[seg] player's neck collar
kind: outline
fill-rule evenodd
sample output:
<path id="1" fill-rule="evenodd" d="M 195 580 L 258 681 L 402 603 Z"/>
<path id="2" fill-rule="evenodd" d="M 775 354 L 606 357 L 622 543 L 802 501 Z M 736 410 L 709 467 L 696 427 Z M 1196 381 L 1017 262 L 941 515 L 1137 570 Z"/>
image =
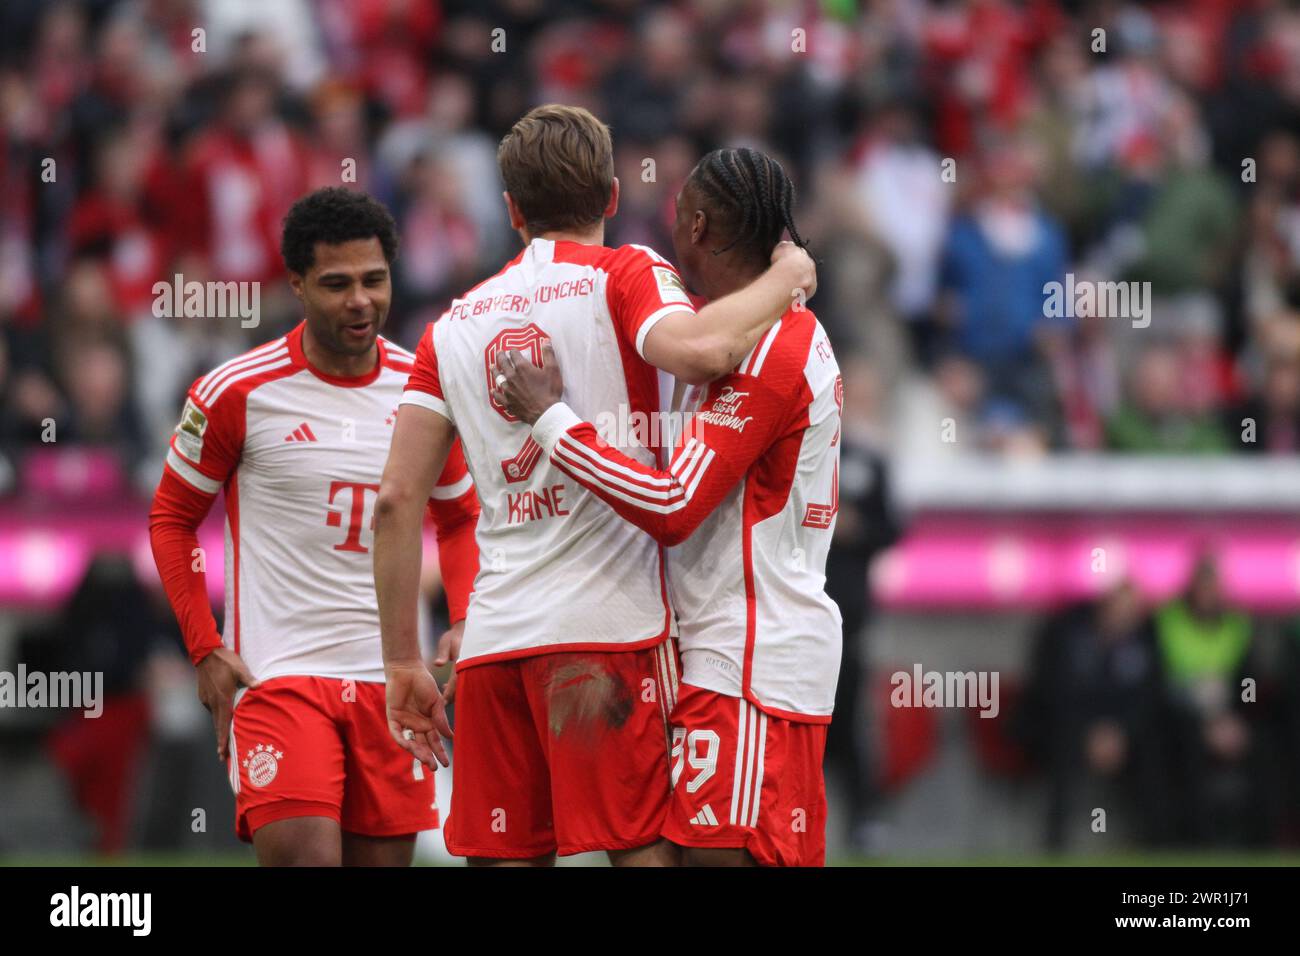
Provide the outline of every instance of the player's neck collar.
<path id="1" fill-rule="evenodd" d="M 312 364 L 306 355 L 302 340 L 306 324 L 304 319 L 286 338 L 291 357 L 296 364 L 309 371 L 318 378 L 328 383 L 342 387 L 363 387 L 374 382 L 380 375 L 385 363 L 385 351 L 382 337 L 377 337 L 376 342 L 377 354 L 375 363 L 371 371 L 355 376 L 340 376 L 323 371 Z"/>

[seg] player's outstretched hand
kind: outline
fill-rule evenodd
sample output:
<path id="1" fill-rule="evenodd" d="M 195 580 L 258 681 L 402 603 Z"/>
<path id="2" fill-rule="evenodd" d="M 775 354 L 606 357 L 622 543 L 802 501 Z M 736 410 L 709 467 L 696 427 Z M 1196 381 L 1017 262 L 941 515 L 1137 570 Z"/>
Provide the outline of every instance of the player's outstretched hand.
<path id="1" fill-rule="evenodd" d="M 257 688 L 261 682 L 255 679 L 242 659 L 236 652 L 221 646 L 209 653 L 197 666 L 198 698 L 212 716 L 217 742 L 217 753 L 220 760 L 225 761 L 229 759 L 229 739 L 234 696 L 239 687 Z"/>
<path id="2" fill-rule="evenodd" d="M 444 705 L 451 705 L 455 694 L 457 677 L 455 665 L 459 657 L 464 629 L 464 620 L 462 619 L 445 631 L 439 639 L 435 658 L 433 662 L 436 667 L 441 667 L 450 663 L 452 667 L 450 675 L 443 689 L 443 697 Z"/>
<path id="3" fill-rule="evenodd" d="M 386 669 L 387 715 L 390 732 L 397 743 L 431 769 L 436 771 L 435 759 L 445 767 L 451 765 L 441 738 L 453 736 L 445 711 L 445 702 L 434 678 L 421 661 L 412 664 L 390 665 Z"/>
<path id="4" fill-rule="evenodd" d="M 494 376 L 496 387 L 491 394 L 514 416 L 531 425 L 549 408 L 561 400 L 563 389 L 563 381 L 555 354 L 549 341 L 541 345 L 542 364 L 540 369 L 519 352 L 512 350 L 498 354 Z"/>
<path id="5" fill-rule="evenodd" d="M 803 248 L 786 239 L 776 245 L 771 256 L 771 265 L 775 268 L 787 269 L 791 288 L 804 290 L 805 300 L 813 297 L 817 287 L 816 266 L 810 254 Z"/>

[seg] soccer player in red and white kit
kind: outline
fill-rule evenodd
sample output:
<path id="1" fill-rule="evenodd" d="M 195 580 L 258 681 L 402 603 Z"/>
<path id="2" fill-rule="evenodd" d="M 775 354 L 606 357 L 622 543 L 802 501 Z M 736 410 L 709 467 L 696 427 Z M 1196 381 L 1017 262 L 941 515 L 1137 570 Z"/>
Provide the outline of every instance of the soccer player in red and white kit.
<path id="1" fill-rule="evenodd" d="M 392 300 L 390 268 L 397 251 L 396 225 L 381 204 L 358 192 L 328 187 L 298 200 L 284 221 L 281 252 L 306 318 L 292 332 L 220 366 L 194 382 L 169 450 L 149 521 L 156 563 L 198 673 L 200 698 L 213 715 L 219 757 L 228 761 L 240 839 L 251 840 L 262 865 L 410 865 L 416 832 L 438 826 L 432 775 L 391 739 L 386 722 L 379 624 L 370 563 L 373 509 L 402 391 L 415 356 L 380 336 Z M 461 452 L 454 451 L 429 497 L 452 622 L 462 622 L 479 561 L 474 531 L 479 507 Z M 218 634 L 207 596 L 195 532 L 223 488 L 226 508 L 224 634 Z"/>
<path id="2" fill-rule="evenodd" d="M 603 246 L 604 220 L 616 212 L 618 196 L 608 128 L 584 109 L 549 105 L 529 112 L 503 140 L 498 152 L 509 214 L 527 247 L 498 274 L 465 294 L 421 337 L 377 504 L 374 559 L 393 734 L 428 762 L 443 706 L 436 683 L 419 658 L 414 629 L 420 544 L 412 522 L 457 433 L 483 506 L 477 533 L 483 560 L 469 609 L 457 671 L 455 777 L 446 837 L 449 850 L 478 863 L 550 864 L 555 856 L 603 849 L 617 865 L 672 865 L 680 854 L 660 836 L 669 795 L 667 715 L 677 668 L 661 547 L 548 462 L 524 425 L 492 399 L 496 355 L 505 350 L 537 351 L 546 343 L 583 375 L 570 383 L 568 400 L 584 413 L 657 414 L 660 404 L 659 368 L 699 383 L 732 367 L 784 311 L 798 289 L 816 282 L 810 257 L 791 246 L 752 284 L 696 313 L 674 268 L 648 248 Z M 629 446 L 628 453 L 651 464 L 655 449 Z"/>
<path id="3" fill-rule="evenodd" d="M 839 370 L 824 330 L 811 312 L 797 302 L 726 376 L 686 393 L 684 407 L 692 416 L 674 443 L 670 464 L 662 470 L 613 448 L 561 398 L 587 370 L 577 367 L 563 383 L 551 349 L 542 349 L 542 369 L 515 351 L 500 356 L 498 401 L 532 427 L 532 436 L 552 464 L 667 547 L 670 588 L 680 630 L 682 688 L 671 716 L 673 799 L 663 834 L 685 848 L 687 864 L 823 865 L 826 809 L 822 763 L 841 650 L 840 611 L 824 591 L 826 558 L 838 508 L 838 461 L 842 390 Z M 778 163 L 752 148 L 713 151 L 697 165 L 678 197 L 674 241 L 677 260 L 690 288 L 711 300 L 726 295 L 759 275 L 785 228 L 798 240 L 791 214 L 793 187 Z"/>

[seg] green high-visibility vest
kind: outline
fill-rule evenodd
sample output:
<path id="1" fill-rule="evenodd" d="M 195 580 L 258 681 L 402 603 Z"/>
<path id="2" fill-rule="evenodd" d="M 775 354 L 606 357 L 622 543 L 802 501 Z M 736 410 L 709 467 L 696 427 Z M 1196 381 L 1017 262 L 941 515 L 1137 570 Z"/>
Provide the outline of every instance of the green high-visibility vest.
<path id="1" fill-rule="evenodd" d="M 1223 614 L 1216 619 L 1201 620 L 1194 617 L 1184 602 L 1179 599 L 1158 611 L 1156 618 L 1158 640 L 1164 665 L 1169 676 L 1178 683 L 1192 682 L 1205 677 L 1233 678 L 1249 649 L 1251 635 L 1249 617 L 1236 611 Z"/>

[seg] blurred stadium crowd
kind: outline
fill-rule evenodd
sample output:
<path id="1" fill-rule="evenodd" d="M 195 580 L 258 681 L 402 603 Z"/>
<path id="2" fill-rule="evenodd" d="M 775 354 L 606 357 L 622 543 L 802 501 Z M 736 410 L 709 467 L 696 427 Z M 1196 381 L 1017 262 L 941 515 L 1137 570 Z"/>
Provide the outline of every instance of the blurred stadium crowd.
<path id="1" fill-rule="evenodd" d="M 780 157 L 798 187 L 795 218 L 819 262 L 819 290 L 811 305 L 830 333 L 845 373 L 846 454 L 879 477 L 845 505 L 829 573 L 852 636 L 869 620 L 866 562 L 894 539 L 883 488 L 886 457 L 984 453 L 1016 457 L 1058 451 L 1293 454 L 1300 449 L 1300 12 L 1281 0 L 1187 0 L 1169 3 L 978 0 L 700 0 L 688 3 L 378 0 L 4 0 L 0 27 L 0 494 L 21 495 L 55 421 L 58 449 L 94 449 L 114 464 L 107 498 L 150 493 L 187 387 L 200 372 L 298 323 L 278 252 L 280 219 L 296 197 L 320 185 L 356 184 L 394 210 L 402 241 L 387 335 L 409 348 L 454 295 L 496 271 L 519 243 L 507 224 L 495 162 L 497 140 L 528 107 L 551 100 L 587 106 L 612 126 L 623 199 L 606 244 L 645 243 L 669 255 L 674 195 L 697 158 L 716 146 L 752 145 Z M 1130 765 L 1150 844 L 1275 841 L 1277 818 L 1251 815 L 1268 784 L 1269 753 L 1224 703 L 1251 650 L 1251 622 L 1220 604 L 1210 568 L 1181 599 L 1148 620 L 1125 589 L 1051 619 L 1029 672 L 1019 740 L 1049 770 L 1055 794 L 1076 793 L 1077 777 Z M 128 578 L 97 564 L 63 628 L 92 648 L 91 619 L 124 647 L 169 623 L 142 624 Z M 261 322 L 159 316 L 152 286 L 183 279 L 260 282 Z M 1072 273 L 1078 280 L 1150 282 L 1149 326 L 1121 317 L 1049 317 L 1042 288 Z M 855 821 L 870 817 L 874 782 L 850 754 Z M 1275 714 L 1276 747 L 1295 750 L 1300 720 Z M 61 743 L 71 773 L 98 745 Z M 1222 651 L 1207 661 L 1188 649 L 1204 631 Z M 121 805 L 99 815 L 116 822 L 104 848 L 122 846 Z M 1169 816 L 1191 786 L 1205 810 Z M 125 734 L 146 718 L 132 711 L 103 734 Z M 956 421 L 958 442 L 942 442 L 936 422 Z M 1172 706 L 1154 717 L 1144 703 L 1159 698 Z"/>
<path id="2" fill-rule="evenodd" d="M 696 157 L 718 145 L 754 144 L 783 158 L 800 186 L 797 217 L 822 263 L 816 311 L 831 330 L 860 397 L 857 421 L 873 422 L 895 451 L 937 450 L 930 421 L 954 417 L 966 449 L 1294 452 L 1300 439 L 1299 147 L 1295 127 L 1300 97 L 1300 13 L 1271 0 L 1164 3 L 956 2 L 557 2 L 444 3 L 397 0 L 92 0 L 58 3 L 10 0 L 0 14 L 0 176 L 7 202 L 0 246 L 3 416 L 0 441 L 10 457 L 41 437 L 43 419 L 59 421 L 61 439 L 114 445 L 130 464 L 155 461 L 183 390 L 197 372 L 295 321 L 277 250 L 278 222 L 293 198 L 316 186 L 340 183 L 344 160 L 355 161 L 357 183 L 396 210 L 404 243 L 390 333 L 407 346 L 453 294 L 494 271 L 516 243 L 504 217 L 493 154 L 496 140 L 528 106 L 550 99 L 587 105 L 613 125 L 625 200 L 608 238 L 667 249 L 674 194 Z M 188 279 L 260 280 L 265 327 L 243 330 L 230 320 L 165 319 L 153 314 L 153 284 L 180 272 Z M 1151 282 L 1150 327 L 1119 319 L 1046 318 L 1042 285 L 1069 272 L 1081 279 Z M 1257 441 L 1240 440 L 1246 414 L 1258 422 Z"/>

